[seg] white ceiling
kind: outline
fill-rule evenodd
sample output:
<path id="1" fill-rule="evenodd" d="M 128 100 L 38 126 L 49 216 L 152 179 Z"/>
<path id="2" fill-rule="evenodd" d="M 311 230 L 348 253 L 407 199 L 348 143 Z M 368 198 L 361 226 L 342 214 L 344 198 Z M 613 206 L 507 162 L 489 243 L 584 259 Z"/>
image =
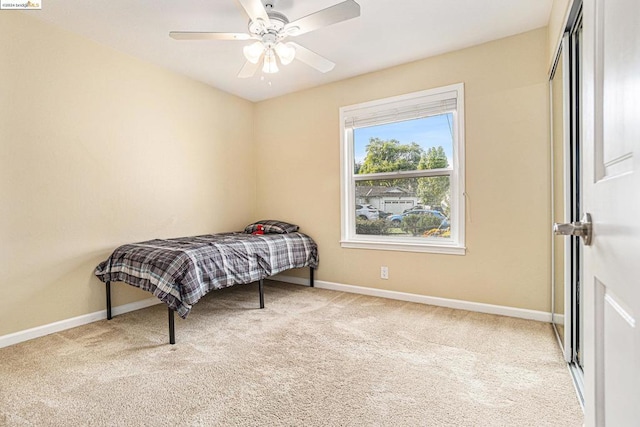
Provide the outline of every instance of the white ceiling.
<path id="1" fill-rule="evenodd" d="M 323 74 L 298 61 L 281 68 L 279 73 L 268 75 L 259 71 L 253 78 L 241 79 L 236 75 L 244 63 L 242 47 L 253 41 L 179 41 L 169 38 L 168 31 L 195 31 L 246 32 L 248 18 L 236 0 L 42 0 L 42 10 L 25 12 L 105 45 L 180 73 L 251 101 L 258 101 L 439 54 L 524 32 L 547 25 L 553 0 L 355 0 L 361 5 L 361 16 L 296 37 L 294 41 L 337 63 L 333 71 Z M 342 0 L 275 0 L 275 9 L 285 14 L 291 21 L 335 4 Z"/>

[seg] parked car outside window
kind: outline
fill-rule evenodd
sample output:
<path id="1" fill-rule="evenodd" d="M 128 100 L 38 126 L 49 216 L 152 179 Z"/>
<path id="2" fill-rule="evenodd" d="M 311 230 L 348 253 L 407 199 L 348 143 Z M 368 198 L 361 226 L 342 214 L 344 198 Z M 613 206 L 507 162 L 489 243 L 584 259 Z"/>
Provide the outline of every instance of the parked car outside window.
<path id="1" fill-rule="evenodd" d="M 356 204 L 356 217 L 361 219 L 374 220 L 379 219 L 379 213 L 377 209 L 371 205 L 364 205 Z"/>
<path id="2" fill-rule="evenodd" d="M 418 204 L 404 210 L 403 210 L 402 214 L 404 214 L 408 213 L 412 211 L 419 210 L 425 210 L 425 206 L 421 205 Z"/>
<path id="3" fill-rule="evenodd" d="M 395 226 L 399 226 L 405 216 L 410 215 L 431 215 L 441 220 L 442 221 L 439 228 L 446 228 L 450 227 L 449 221 L 441 212 L 434 210 L 417 209 L 413 209 L 405 213 L 400 214 L 392 215 L 386 218 L 387 220 L 392 222 Z"/>

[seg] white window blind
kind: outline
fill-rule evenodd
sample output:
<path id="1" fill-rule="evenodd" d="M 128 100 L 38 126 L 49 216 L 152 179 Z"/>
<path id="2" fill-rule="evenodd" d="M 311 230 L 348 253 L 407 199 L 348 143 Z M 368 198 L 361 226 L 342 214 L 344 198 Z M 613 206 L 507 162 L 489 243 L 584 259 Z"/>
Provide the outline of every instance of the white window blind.
<path id="1" fill-rule="evenodd" d="M 417 119 L 457 111 L 457 91 L 450 91 L 435 95 L 426 96 L 421 99 L 392 101 L 382 104 L 378 103 L 374 106 L 361 108 L 352 114 L 346 113 L 344 127 L 351 129 L 373 126 L 407 120 Z"/>

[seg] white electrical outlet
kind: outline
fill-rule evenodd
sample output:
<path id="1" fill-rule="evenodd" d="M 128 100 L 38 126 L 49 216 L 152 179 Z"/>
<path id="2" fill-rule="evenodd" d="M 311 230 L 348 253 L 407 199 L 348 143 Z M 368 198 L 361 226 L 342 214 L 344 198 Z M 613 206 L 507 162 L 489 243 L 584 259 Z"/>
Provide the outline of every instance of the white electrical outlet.
<path id="1" fill-rule="evenodd" d="M 381 279 L 387 279 L 389 278 L 389 274 L 388 267 L 386 266 L 381 266 L 380 275 Z"/>

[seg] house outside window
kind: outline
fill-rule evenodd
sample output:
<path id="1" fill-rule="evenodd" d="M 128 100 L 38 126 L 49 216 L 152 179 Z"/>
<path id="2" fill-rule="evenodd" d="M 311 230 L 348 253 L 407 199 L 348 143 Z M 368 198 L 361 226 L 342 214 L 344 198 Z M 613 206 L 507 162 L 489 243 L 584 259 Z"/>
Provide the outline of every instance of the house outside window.
<path id="1" fill-rule="evenodd" d="M 343 247 L 373 249 L 464 254 L 464 89 L 462 83 L 340 108 L 341 138 L 341 221 L 342 230 L 341 243 Z"/>

